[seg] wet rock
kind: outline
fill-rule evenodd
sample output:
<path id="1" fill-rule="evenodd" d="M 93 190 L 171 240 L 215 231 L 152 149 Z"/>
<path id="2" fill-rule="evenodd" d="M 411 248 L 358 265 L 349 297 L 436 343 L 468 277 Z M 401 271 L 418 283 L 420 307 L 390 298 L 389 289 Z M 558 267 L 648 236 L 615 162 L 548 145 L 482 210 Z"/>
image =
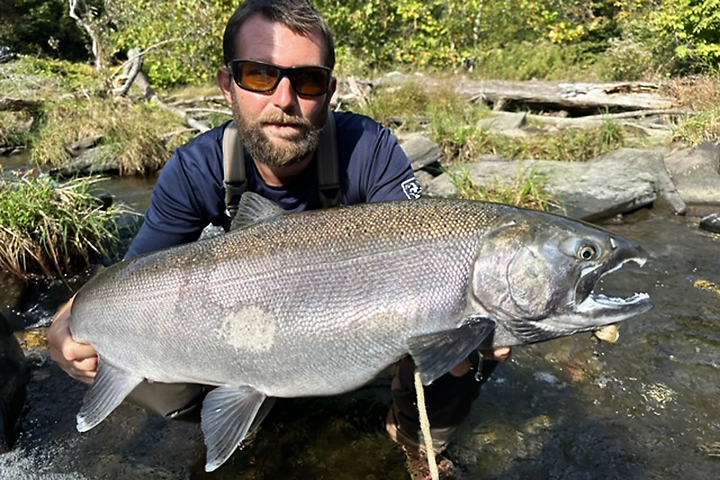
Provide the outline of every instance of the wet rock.
<path id="1" fill-rule="evenodd" d="M 715 233 L 720 233 L 720 213 L 714 213 L 705 217 L 701 220 L 699 225 L 701 229 Z"/>
<path id="2" fill-rule="evenodd" d="M 29 379 L 28 371 L 23 352 L 17 339 L 10 328 L 4 316 L 0 315 L 0 454 L 9 451 L 17 438 L 17 428 L 26 397 L 26 389 Z"/>
<path id="3" fill-rule="evenodd" d="M 68 177 L 118 173 L 119 167 L 115 155 L 113 154 L 112 147 L 105 145 L 101 145 L 83 151 L 69 164 L 63 167 L 51 170 L 51 174 Z"/>
<path id="4" fill-rule="evenodd" d="M 67 151 L 71 156 L 76 157 L 80 156 L 82 153 L 99 145 L 103 138 L 103 137 L 99 135 L 87 137 L 73 143 L 66 148 Z"/>

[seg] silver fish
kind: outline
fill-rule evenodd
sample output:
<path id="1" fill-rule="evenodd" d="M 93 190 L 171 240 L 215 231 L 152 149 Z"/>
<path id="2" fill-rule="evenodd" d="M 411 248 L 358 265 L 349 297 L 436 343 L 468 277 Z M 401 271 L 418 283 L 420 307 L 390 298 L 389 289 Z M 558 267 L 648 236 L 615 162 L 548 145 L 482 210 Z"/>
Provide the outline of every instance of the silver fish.
<path id="1" fill-rule="evenodd" d="M 649 311 L 652 305 L 647 294 L 636 294 L 627 299 L 610 298 L 591 292 L 599 278 L 631 261 L 643 265 L 647 256 L 638 245 L 597 228 L 559 216 L 502 205 L 468 201 L 432 199 L 369 204 L 288 215 L 271 202 L 255 194 L 245 192 L 230 234 L 151 253 L 110 267 L 92 279 L 80 290 L 73 304 L 71 329 L 75 340 L 92 344 L 100 354 L 100 369 L 77 417 L 77 429 L 85 432 L 104 420 L 143 379 L 172 383 L 189 382 L 218 386 L 207 395 L 202 408 L 202 428 L 208 450 L 206 471 L 219 467 L 267 412 L 270 398 L 334 395 L 361 387 L 403 356 L 412 354 L 426 385 L 456 366 L 474 349 L 532 343 L 588 331 Z"/>

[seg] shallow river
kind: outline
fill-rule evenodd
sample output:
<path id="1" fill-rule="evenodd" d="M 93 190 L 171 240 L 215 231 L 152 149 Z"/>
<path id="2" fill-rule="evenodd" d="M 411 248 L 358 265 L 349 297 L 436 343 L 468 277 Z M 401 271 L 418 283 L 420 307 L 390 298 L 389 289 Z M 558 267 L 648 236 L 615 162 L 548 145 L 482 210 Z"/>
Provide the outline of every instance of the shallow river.
<path id="1" fill-rule="evenodd" d="M 644 268 L 608 277 L 604 288 L 610 292 L 647 291 L 656 305 L 651 312 L 623 323 L 617 344 L 600 343 L 586 334 L 532 346 L 516 348 L 512 360 L 499 368 L 475 404 L 470 418 L 449 451 L 467 479 L 720 479 L 720 254 L 720 236 L 697 229 L 698 219 L 672 216 L 663 212 L 644 211 L 631 223 L 605 227 L 640 243 L 649 251 L 651 259 Z M 86 387 L 69 379 L 47 360 L 40 327 L 47 324 L 56 306 L 71 294 L 64 284 L 26 287 L 5 277 L 0 279 L 0 306 L 23 338 L 34 366 L 22 436 L 14 452 L 0 456 L 0 479 L 264 479 L 345 479 L 349 480 L 404 479 L 403 459 L 384 433 L 382 424 L 389 400 L 387 380 L 342 397 L 278 401 L 253 444 L 236 455 L 212 475 L 203 472 L 205 450 L 198 424 L 167 422 L 126 403 L 92 431 L 79 435 L 73 423 Z M 109 183 L 108 187 L 140 211 L 146 207 L 150 183 L 139 181 Z M 71 280 L 70 287 L 78 288 L 83 278 Z"/>

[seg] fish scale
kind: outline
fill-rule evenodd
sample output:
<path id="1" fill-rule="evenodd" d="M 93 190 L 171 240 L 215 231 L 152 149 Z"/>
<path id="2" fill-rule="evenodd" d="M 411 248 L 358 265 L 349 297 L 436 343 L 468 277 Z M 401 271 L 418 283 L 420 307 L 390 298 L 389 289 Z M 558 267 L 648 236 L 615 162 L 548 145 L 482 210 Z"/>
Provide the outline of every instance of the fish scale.
<path id="1" fill-rule="evenodd" d="M 338 394 L 360 387 L 404 355 L 412 354 L 426 385 L 461 362 L 473 349 L 530 343 L 595 329 L 646 311 L 652 306 L 645 294 L 625 300 L 595 296 L 590 289 L 602 275 L 632 261 L 643 263 L 646 256 L 639 246 L 586 224 L 558 216 L 501 205 L 459 200 L 426 199 L 372 204 L 287 215 L 264 198 L 248 192 L 242 198 L 231 233 L 213 238 L 156 252 L 118 264 L 99 273 L 82 288 L 73 303 L 71 331 L 75 340 L 92 344 L 101 356 L 99 380 L 91 389 L 78 416 L 78 428 L 83 432 L 103 420 L 143 378 L 164 382 L 194 382 L 216 386 L 203 403 L 203 429 L 208 447 L 208 471 L 224 462 L 246 434 L 266 398 Z"/>

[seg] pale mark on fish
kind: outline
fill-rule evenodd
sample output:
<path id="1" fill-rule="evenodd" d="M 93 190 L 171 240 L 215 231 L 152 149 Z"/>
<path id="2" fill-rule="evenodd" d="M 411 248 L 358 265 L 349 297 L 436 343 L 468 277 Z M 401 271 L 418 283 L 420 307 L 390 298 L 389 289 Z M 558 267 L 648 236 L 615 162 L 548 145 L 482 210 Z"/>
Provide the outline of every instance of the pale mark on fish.
<path id="1" fill-rule="evenodd" d="M 257 306 L 248 306 L 237 312 L 230 312 L 223 320 L 219 335 L 220 339 L 239 350 L 257 352 L 267 352 L 273 347 L 278 328 L 277 319 L 272 313 L 268 312 Z"/>

